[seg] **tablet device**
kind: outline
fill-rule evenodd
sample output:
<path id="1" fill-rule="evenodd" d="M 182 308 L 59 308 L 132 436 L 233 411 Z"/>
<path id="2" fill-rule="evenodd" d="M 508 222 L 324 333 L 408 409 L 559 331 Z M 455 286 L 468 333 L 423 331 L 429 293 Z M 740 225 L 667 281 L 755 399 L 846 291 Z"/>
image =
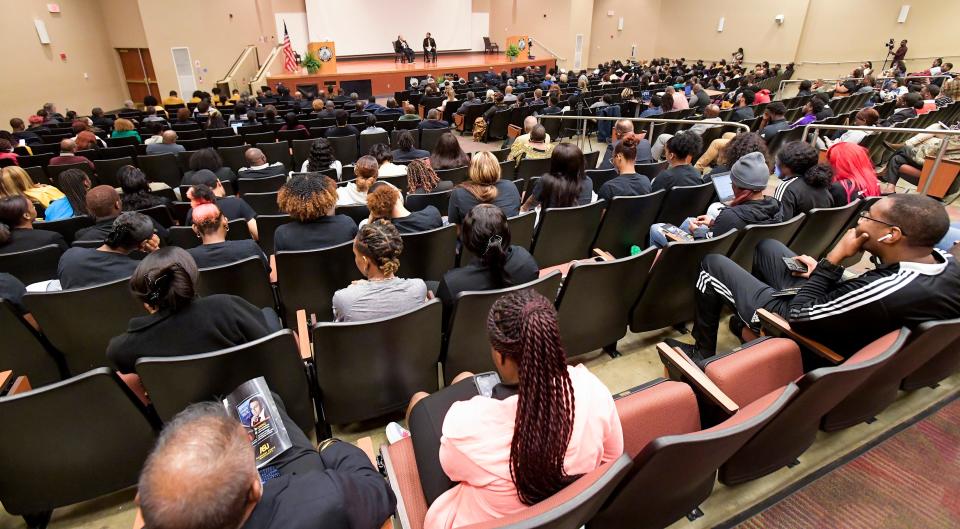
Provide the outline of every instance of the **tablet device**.
<path id="1" fill-rule="evenodd" d="M 234 130 L 235 135 L 236 134 L 239 134 L 239 128 L 243 125 L 239 122 L 235 122 L 231 124 L 231 126 Z"/>
<path id="2" fill-rule="evenodd" d="M 730 172 L 715 174 L 711 176 L 716 192 L 721 202 L 726 202 L 734 198 L 734 193 L 732 187 Z"/>

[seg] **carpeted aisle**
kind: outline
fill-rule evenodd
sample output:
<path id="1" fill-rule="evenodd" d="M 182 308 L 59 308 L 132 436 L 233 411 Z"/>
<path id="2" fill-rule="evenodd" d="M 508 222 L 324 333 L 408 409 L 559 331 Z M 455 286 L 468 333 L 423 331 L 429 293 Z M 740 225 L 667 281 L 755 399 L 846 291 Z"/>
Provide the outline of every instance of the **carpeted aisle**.
<path id="1" fill-rule="evenodd" d="M 739 525 L 737 529 L 789 529 L 816 528 L 852 529 L 869 528 L 907 528 L 944 529 L 960 527 L 960 399 L 956 399 L 939 410 L 902 431 Z"/>

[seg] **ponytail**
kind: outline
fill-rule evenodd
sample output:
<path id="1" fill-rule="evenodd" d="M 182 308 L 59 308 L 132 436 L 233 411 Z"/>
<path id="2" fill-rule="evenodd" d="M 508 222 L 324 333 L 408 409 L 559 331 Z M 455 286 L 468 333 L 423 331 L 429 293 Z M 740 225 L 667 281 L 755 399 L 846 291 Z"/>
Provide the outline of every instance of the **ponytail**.
<path id="1" fill-rule="evenodd" d="M 518 404 L 510 455 L 510 471 L 520 499 L 525 505 L 533 505 L 553 495 L 578 477 L 567 475 L 564 469 L 564 458 L 573 433 L 574 415 L 574 390 L 567 368 L 565 351 L 561 343 L 556 311 L 552 303 L 532 289 L 506 295 L 495 302 L 487 317 L 487 330 L 492 347 L 499 353 L 517 362 L 519 373 Z"/>
<path id="2" fill-rule="evenodd" d="M 112 249 L 134 250 L 143 242 L 151 238 L 155 231 L 153 223 L 151 219 L 145 215 L 135 212 L 124 212 L 113 223 L 111 231 L 106 235 L 105 244 Z"/>
<path id="3" fill-rule="evenodd" d="M 478 204 L 465 216 L 461 232 L 461 242 L 466 248 L 479 257 L 483 266 L 491 271 L 497 284 L 501 287 L 511 285 L 512 281 L 505 269 L 507 255 L 511 242 L 509 227 L 506 217 L 499 208 L 491 204 Z"/>

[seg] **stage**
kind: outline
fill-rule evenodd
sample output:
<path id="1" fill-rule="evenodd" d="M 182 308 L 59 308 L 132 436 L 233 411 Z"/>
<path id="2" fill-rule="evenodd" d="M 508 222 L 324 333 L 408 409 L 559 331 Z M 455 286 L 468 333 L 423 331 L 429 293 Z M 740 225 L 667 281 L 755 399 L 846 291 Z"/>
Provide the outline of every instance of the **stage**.
<path id="1" fill-rule="evenodd" d="M 267 83 L 274 89 L 280 81 L 293 92 L 298 84 L 315 84 L 322 89 L 327 83 L 336 83 L 338 88 L 342 82 L 348 82 L 343 91 L 349 92 L 348 88 L 356 81 L 370 81 L 372 94 L 378 96 L 391 96 L 397 91 L 405 90 L 407 84 L 406 80 L 410 77 L 422 78 L 429 74 L 436 78 L 442 78 L 444 74 L 458 74 L 463 77 L 489 70 L 496 72 L 529 66 L 542 66 L 548 69 L 556 67 L 556 59 L 552 57 L 528 60 L 519 58 L 512 62 L 503 54 L 488 54 L 480 52 L 440 54 L 436 63 L 424 63 L 422 53 L 417 53 L 415 63 L 402 63 L 389 59 L 353 59 L 339 58 L 331 71 L 325 71 L 323 66 L 317 74 L 280 74 L 267 77 Z"/>

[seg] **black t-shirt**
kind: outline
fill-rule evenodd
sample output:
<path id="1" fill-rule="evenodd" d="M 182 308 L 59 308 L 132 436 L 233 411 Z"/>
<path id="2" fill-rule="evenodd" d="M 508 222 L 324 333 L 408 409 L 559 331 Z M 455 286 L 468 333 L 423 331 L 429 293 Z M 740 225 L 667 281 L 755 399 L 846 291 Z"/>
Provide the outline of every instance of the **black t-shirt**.
<path id="1" fill-rule="evenodd" d="M 598 197 L 608 202 L 614 198 L 620 196 L 637 196 L 649 194 L 652 186 L 647 176 L 633 173 L 622 174 L 608 181 L 602 185 L 598 192 Z"/>
<path id="2" fill-rule="evenodd" d="M 448 207 L 448 219 L 450 223 L 461 224 L 466 215 L 472 208 L 481 203 L 471 192 L 464 187 L 456 187 L 451 194 Z M 514 183 L 506 180 L 500 180 L 495 185 L 498 194 L 491 203 L 500 208 L 507 217 L 512 217 L 519 214 L 520 202 L 520 195 Z"/>
<path id="3" fill-rule="evenodd" d="M 108 235 L 112 232 L 114 223 L 116 217 L 101 220 L 92 226 L 78 230 L 75 234 L 75 241 L 105 241 Z M 155 231 L 161 240 L 165 240 L 168 234 L 168 229 L 159 224 L 155 219 L 149 217 L 154 226 Z"/>
<path id="4" fill-rule="evenodd" d="M 106 356 L 113 366 L 122 373 L 133 373 L 137 358 L 151 356 L 175 356 L 206 353 L 247 343 L 267 335 L 269 330 L 265 317 L 261 310 L 240 297 L 220 294 L 196 299 L 177 313 L 165 309 L 156 313 L 131 319 L 126 333 L 113 338 L 107 347 Z"/>
<path id="5" fill-rule="evenodd" d="M 63 289 L 72 289 L 102 284 L 130 277 L 140 262 L 126 255 L 112 252 L 104 252 L 89 248 L 75 247 L 69 249 L 61 256 L 58 266 L 58 275 Z"/>
<path id="6" fill-rule="evenodd" d="M 347 125 L 343 127 L 335 127 L 328 130 L 325 135 L 327 137 L 337 137 L 356 136 L 360 135 L 356 128 L 352 125 Z"/>
<path id="7" fill-rule="evenodd" d="M 780 203 L 784 221 L 788 220 L 802 213 L 806 213 L 815 208 L 832 207 L 833 201 L 829 188 L 815 188 L 811 186 L 801 177 L 796 177 L 780 183 L 775 192 L 774 196 Z"/>
<path id="8" fill-rule="evenodd" d="M 699 185 L 704 183 L 702 176 L 692 165 L 687 164 L 666 169 L 654 178 L 650 188 L 654 191 L 662 189 L 669 190 L 677 186 L 688 186 Z"/>
<path id="9" fill-rule="evenodd" d="M 192 255 L 198 268 L 209 268 L 231 264 L 250 257 L 259 257 L 269 272 L 269 261 L 258 244 L 249 238 L 244 240 L 227 240 L 219 243 L 205 244 L 186 250 Z"/>
<path id="10" fill-rule="evenodd" d="M 588 176 L 584 176 L 584 179 L 581 184 L 580 193 L 577 199 L 577 204 L 575 205 L 581 206 L 589 204 L 592 202 L 593 185 L 592 181 Z M 543 177 L 537 181 L 531 194 L 539 205 L 547 207 L 562 207 L 543 203 Z M 647 184 L 649 187 L 649 182 Z"/>
<path id="11" fill-rule="evenodd" d="M 266 166 L 268 167 L 257 169 L 241 169 L 238 175 L 238 178 L 252 179 L 271 177 L 287 174 L 287 168 L 281 163 L 276 163 Z"/>
<path id="12" fill-rule="evenodd" d="M 248 221 L 256 217 L 256 213 L 250 205 L 240 198 L 231 196 L 216 199 L 216 204 L 224 215 L 228 220 L 243 219 Z M 192 208 L 187 212 L 186 219 L 186 225 L 192 225 Z"/>
<path id="13" fill-rule="evenodd" d="M 430 230 L 442 227 L 443 223 L 442 216 L 439 210 L 435 206 L 429 205 L 422 210 L 413 212 L 408 216 L 395 218 L 391 220 L 394 225 L 401 234 L 416 233 Z"/>
<path id="14" fill-rule="evenodd" d="M 412 161 L 412 160 L 428 158 L 430 157 L 430 152 L 425 150 L 413 148 L 409 151 L 404 151 L 399 149 L 392 151 L 393 161 L 396 162 Z"/>
<path id="15" fill-rule="evenodd" d="M 483 291 L 501 288 L 512 285 L 517 285 L 533 281 L 539 277 L 539 267 L 531 254 L 522 247 L 513 245 L 508 249 L 504 270 L 504 277 L 508 280 L 508 284 L 498 282 L 489 268 L 484 266 L 478 259 L 463 267 L 451 269 L 445 273 L 439 285 L 437 296 L 443 302 L 444 316 L 444 321 L 448 320 L 450 312 L 454 306 L 459 293 L 466 291 Z"/>
<path id="16" fill-rule="evenodd" d="M 356 223 L 346 215 L 339 214 L 331 216 L 324 216 L 310 222 L 291 222 L 278 227 L 275 232 L 274 237 L 275 251 L 317 250 L 327 248 L 338 245 L 351 240 L 356 236 L 358 229 Z"/>
<path id="17" fill-rule="evenodd" d="M 5 273 L 0 273 L 0 298 L 9 302 L 22 313 L 28 312 L 23 305 L 22 300 L 25 291 L 25 287 L 23 283 L 11 274 Z"/>
<path id="18" fill-rule="evenodd" d="M 235 185 L 238 176 L 230 167 L 222 167 L 213 172 L 221 182 L 228 181 Z M 194 177 L 197 171 L 194 171 L 186 171 L 181 181 L 181 185 L 197 185 L 199 182 Z"/>
<path id="19" fill-rule="evenodd" d="M 44 246 L 54 244 L 58 246 L 63 251 L 67 250 L 68 246 L 62 236 L 58 233 L 53 231 L 38 229 L 15 228 L 11 230 L 10 238 L 8 242 L 0 247 L 0 254 L 4 254 L 32 250 Z"/>

